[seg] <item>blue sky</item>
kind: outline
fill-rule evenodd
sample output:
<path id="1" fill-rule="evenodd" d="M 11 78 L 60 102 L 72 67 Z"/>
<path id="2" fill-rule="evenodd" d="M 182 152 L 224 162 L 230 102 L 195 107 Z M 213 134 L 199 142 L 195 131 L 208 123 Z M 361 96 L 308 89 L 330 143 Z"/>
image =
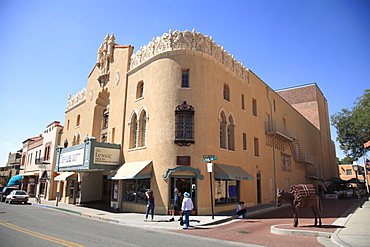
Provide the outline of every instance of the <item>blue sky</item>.
<path id="1" fill-rule="evenodd" d="M 87 85 L 87 77 L 95 63 L 97 50 L 107 33 L 114 33 L 118 44 L 135 46 L 135 51 L 156 37 L 171 30 L 195 30 L 212 37 L 218 45 L 222 46 L 240 62 L 256 74 L 274 90 L 312 82 L 316 82 L 324 94 L 329 104 L 329 114 L 332 115 L 344 108 L 351 108 L 357 98 L 370 88 L 370 0 L 295 0 L 193 1 L 130 1 L 120 0 L 102 1 L 88 0 L 39 1 L 1 0 L 0 5 L 0 73 L 1 77 L 0 104 L 1 117 L 0 126 L 0 166 L 5 166 L 9 152 L 14 152 L 22 147 L 22 140 L 42 134 L 49 122 L 60 121 L 64 126 L 64 112 L 69 94 L 74 95 Z M 337 145 L 337 157 L 344 158 L 343 154 Z M 332 140 L 336 138 L 336 130 L 332 127 Z"/>

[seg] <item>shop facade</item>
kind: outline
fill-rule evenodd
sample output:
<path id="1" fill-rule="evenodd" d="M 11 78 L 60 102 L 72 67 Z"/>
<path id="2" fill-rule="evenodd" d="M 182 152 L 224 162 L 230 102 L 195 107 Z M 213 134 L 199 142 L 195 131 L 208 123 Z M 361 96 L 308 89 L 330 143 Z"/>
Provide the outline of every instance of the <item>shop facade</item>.
<path id="1" fill-rule="evenodd" d="M 110 187 L 111 181 L 108 182 L 107 178 L 119 165 L 121 153 L 120 145 L 97 142 L 95 138 L 91 137 L 86 137 L 84 143 L 67 148 L 59 147 L 57 149 L 57 156 L 55 168 L 55 175 L 54 180 L 57 184 L 57 200 L 61 202 L 68 203 L 78 204 L 82 202 L 101 201 L 108 200 L 111 194 Z"/>

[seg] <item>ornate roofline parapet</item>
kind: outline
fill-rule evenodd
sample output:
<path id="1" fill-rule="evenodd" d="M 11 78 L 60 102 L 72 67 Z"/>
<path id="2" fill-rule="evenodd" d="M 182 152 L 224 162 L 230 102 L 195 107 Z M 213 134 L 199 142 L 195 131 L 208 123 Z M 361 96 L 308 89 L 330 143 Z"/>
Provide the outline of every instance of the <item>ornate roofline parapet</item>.
<path id="1" fill-rule="evenodd" d="M 191 32 L 187 30 L 182 32 L 177 30 L 173 32 L 170 30 L 169 32 L 155 38 L 145 46 L 141 47 L 136 53 L 131 55 L 130 70 L 135 68 L 159 54 L 170 51 L 183 50 L 193 50 L 202 52 L 210 55 L 233 72 L 238 76 L 247 82 L 248 82 L 248 74 L 249 70 L 243 66 L 243 64 L 239 62 L 222 47 L 216 44 L 212 37 L 206 36 L 194 30 Z"/>
<path id="2" fill-rule="evenodd" d="M 86 98 L 86 88 L 83 88 L 82 90 L 75 95 L 69 95 L 68 100 L 68 101 L 65 112 L 69 111 L 70 110 L 80 104 L 84 102 L 85 102 Z"/>

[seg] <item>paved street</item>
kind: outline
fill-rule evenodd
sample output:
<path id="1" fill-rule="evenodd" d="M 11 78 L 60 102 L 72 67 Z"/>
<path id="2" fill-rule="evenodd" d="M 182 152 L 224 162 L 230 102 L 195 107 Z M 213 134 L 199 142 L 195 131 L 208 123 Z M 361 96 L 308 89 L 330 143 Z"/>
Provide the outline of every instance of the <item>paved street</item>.
<path id="1" fill-rule="evenodd" d="M 337 246 L 347 246 L 358 247 L 367 246 L 370 241 L 370 236 L 367 232 L 367 220 L 370 216 L 370 202 L 363 200 L 361 209 L 357 199 L 345 199 L 341 200 L 323 200 L 322 227 L 313 227 L 314 219 L 310 209 L 299 210 L 299 226 L 294 229 L 292 211 L 289 205 L 285 204 L 282 208 L 278 208 L 273 204 L 260 205 L 248 208 L 248 219 L 238 219 L 230 220 L 230 216 L 235 214 L 234 210 L 216 214 L 213 220 L 210 215 L 190 217 L 194 220 L 200 220 L 200 222 L 191 222 L 194 227 L 184 231 L 177 221 L 168 221 L 170 217 L 166 215 L 155 215 L 155 221 L 144 222 L 144 213 L 134 213 L 114 212 L 101 205 L 88 204 L 84 205 L 60 204 L 56 206 L 54 201 L 45 201 L 39 204 L 32 205 L 51 211 L 60 210 L 68 212 L 71 217 L 81 216 L 116 224 L 132 226 L 148 230 L 159 231 L 165 230 L 182 236 L 187 235 L 192 238 L 197 237 L 205 241 L 225 240 L 234 241 L 234 245 L 284 246 L 324 246 L 328 247 Z M 279 234 L 272 233 L 271 229 Z"/>

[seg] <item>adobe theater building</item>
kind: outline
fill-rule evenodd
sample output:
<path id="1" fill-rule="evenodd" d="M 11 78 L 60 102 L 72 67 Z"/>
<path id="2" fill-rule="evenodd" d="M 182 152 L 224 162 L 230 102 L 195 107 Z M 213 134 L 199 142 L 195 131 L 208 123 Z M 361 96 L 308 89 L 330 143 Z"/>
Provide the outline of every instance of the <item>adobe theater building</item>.
<path id="1" fill-rule="evenodd" d="M 276 188 L 287 189 L 293 184 L 306 183 L 320 184 L 321 180 L 337 175 L 335 149 L 330 137 L 327 101 L 315 83 L 276 92 L 240 63 L 209 37 L 194 31 L 171 31 L 154 39 L 135 53 L 131 45 L 116 45 L 114 35 L 107 35 L 98 52 L 98 59 L 88 78 L 87 87 L 68 99 L 64 127 L 55 167 L 61 200 L 73 203 L 97 200 L 106 202 L 118 210 L 144 212 L 146 204 L 144 192 L 150 189 L 154 191 L 157 214 L 167 214 L 173 199 L 174 187 L 190 193 L 198 214 L 211 214 L 211 184 L 213 193 L 212 197 L 216 212 L 236 208 L 236 204 L 242 199 L 248 206 L 275 201 Z M 212 172 L 208 172 L 206 158 L 213 156 Z"/>

